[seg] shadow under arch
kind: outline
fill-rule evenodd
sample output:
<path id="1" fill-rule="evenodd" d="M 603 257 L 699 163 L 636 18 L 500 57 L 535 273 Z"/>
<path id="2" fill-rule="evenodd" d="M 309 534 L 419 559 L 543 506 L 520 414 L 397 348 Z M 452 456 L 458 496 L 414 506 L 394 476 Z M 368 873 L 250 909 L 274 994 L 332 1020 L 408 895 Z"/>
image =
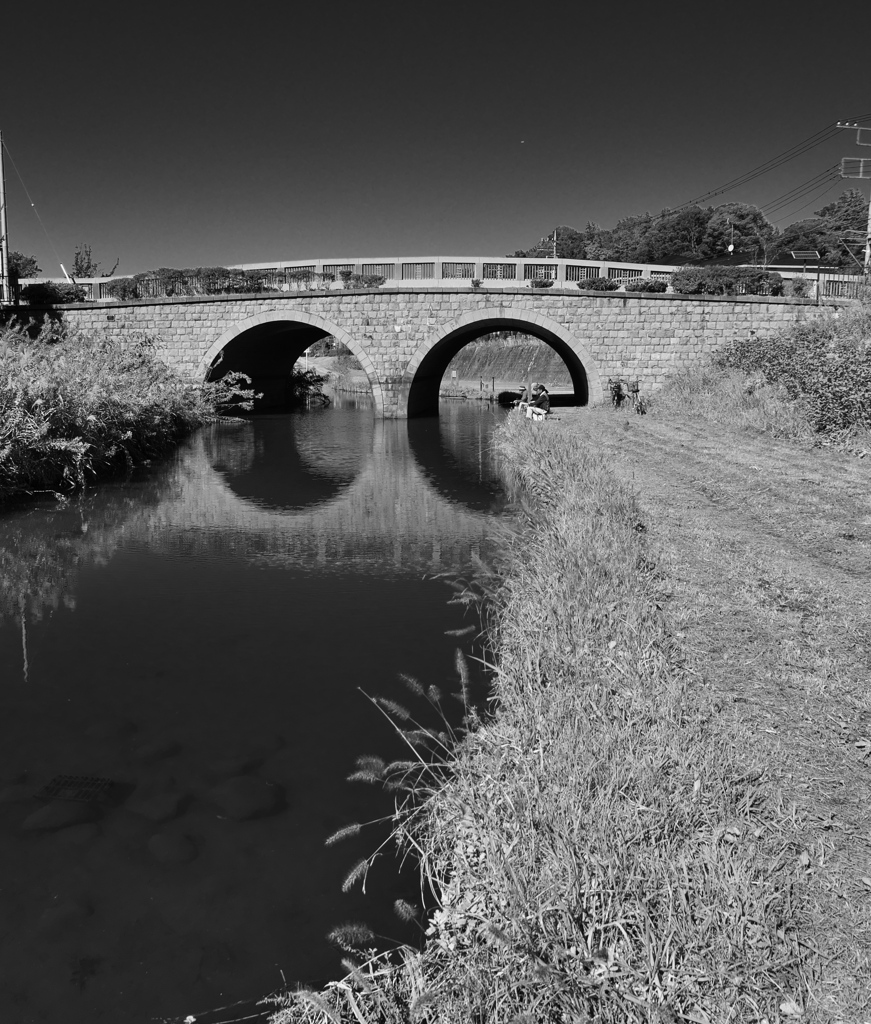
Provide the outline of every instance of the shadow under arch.
<path id="1" fill-rule="evenodd" d="M 337 417 L 334 410 L 313 409 L 297 414 L 258 417 L 242 421 L 232 430 L 221 424 L 206 434 L 204 440 L 206 454 L 212 468 L 236 498 L 264 510 L 286 514 L 310 511 L 341 499 L 342 495 L 352 488 L 371 456 L 375 436 L 374 421 L 368 417 Z"/>
<path id="2" fill-rule="evenodd" d="M 539 313 L 516 306 L 496 306 L 468 313 L 445 325 L 421 344 L 409 362 L 403 379 L 400 397 L 400 413 L 404 412 L 409 418 L 437 415 L 440 383 L 451 360 L 466 345 L 491 332 L 509 330 L 529 334 L 546 343 L 558 353 L 565 363 L 572 380 L 575 395 L 569 404 L 582 405 L 601 400 L 602 385 L 596 364 L 588 348 L 559 323 Z"/>
<path id="3" fill-rule="evenodd" d="M 255 388 L 265 396 L 263 407 L 283 405 L 287 381 L 293 366 L 311 344 L 329 335 L 346 346 L 358 360 L 369 380 L 377 415 L 384 415 L 384 392 L 375 365 L 364 347 L 347 331 L 322 317 L 303 310 L 293 309 L 262 313 L 235 324 L 224 332 L 209 348 L 198 364 L 197 377 L 203 380 L 216 380 L 231 371 L 243 372 L 251 377 Z"/>

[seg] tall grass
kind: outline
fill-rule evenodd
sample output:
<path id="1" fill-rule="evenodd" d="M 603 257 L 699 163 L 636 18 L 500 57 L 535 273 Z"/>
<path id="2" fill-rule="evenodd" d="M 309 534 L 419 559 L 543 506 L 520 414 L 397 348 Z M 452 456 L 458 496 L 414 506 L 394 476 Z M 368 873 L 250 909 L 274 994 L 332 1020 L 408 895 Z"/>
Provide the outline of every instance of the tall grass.
<path id="1" fill-rule="evenodd" d="M 0 328 L 0 501 L 18 495 L 43 491 L 65 493 L 79 489 L 102 474 L 157 457 L 229 401 L 246 399 L 236 379 L 202 387 L 182 379 L 157 358 L 154 339 L 142 334 L 131 334 L 121 343 L 103 336 L 71 333 L 49 322 L 34 338 L 21 324 Z"/>
<path id="2" fill-rule="evenodd" d="M 688 370 L 673 375 L 661 390 L 650 399 L 649 407 L 653 413 L 702 419 L 730 427 L 797 439 L 810 440 L 814 434 L 806 405 L 800 398 L 792 399 L 782 387 L 768 383 L 762 374 L 746 372 L 717 365 L 711 361 L 703 361 Z"/>
<path id="3" fill-rule="evenodd" d="M 871 439 L 871 302 L 858 302 L 835 312 L 794 324 L 766 338 L 738 339 L 714 355 L 710 361 L 673 377 L 655 397 L 652 408 L 671 414 L 699 416 L 714 422 L 764 431 L 789 438 L 838 440 L 847 443 L 860 439 Z"/>
<path id="4" fill-rule="evenodd" d="M 494 649 L 496 720 L 471 732 L 447 759 L 448 779 L 428 791 L 415 811 L 397 816 L 397 836 L 416 852 L 440 904 L 428 922 L 426 947 L 420 955 L 405 949 L 400 963 L 375 958 L 323 992 L 289 997 L 275 1021 L 601 1022 L 605 1024 L 686 1020 L 701 1022 L 778 1020 L 804 1012 L 814 967 L 797 861 L 796 823 L 762 781 L 762 766 L 753 762 L 751 738 L 722 722 L 704 689 L 683 669 L 680 647 L 671 633 L 642 515 L 632 495 L 613 479 L 606 464 L 557 421 L 540 427 L 511 416 L 496 441 L 522 495 L 522 528 L 490 593 L 491 638 Z"/>

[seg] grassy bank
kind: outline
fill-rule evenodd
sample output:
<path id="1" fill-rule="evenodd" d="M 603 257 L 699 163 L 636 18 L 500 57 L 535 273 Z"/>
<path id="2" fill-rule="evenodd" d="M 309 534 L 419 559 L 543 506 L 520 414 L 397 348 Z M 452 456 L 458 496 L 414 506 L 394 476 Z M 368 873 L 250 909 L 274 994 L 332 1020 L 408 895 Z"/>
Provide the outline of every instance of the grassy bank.
<path id="1" fill-rule="evenodd" d="M 858 306 L 758 345 L 741 342 L 667 386 L 644 419 L 609 409 L 568 411 L 542 426 L 511 417 L 497 442 L 521 496 L 521 527 L 488 591 L 496 718 L 468 735 L 432 772 L 401 764 L 376 773 L 389 783 L 418 779 L 416 800 L 399 808 L 397 836 L 418 855 L 437 900 L 424 951 L 376 958 L 366 928 L 338 933 L 363 965 L 324 991 L 290 997 L 276 1021 L 674 1022 L 865 1022 L 871 999 L 871 873 L 867 847 L 871 826 L 871 702 L 867 689 L 868 622 L 871 618 L 871 527 L 866 463 L 832 448 L 855 452 L 868 434 L 868 307 Z"/>
<path id="2" fill-rule="evenodd" d="M 275 1021 L 695 1021 L 784 1021 L 804 1013 L 821 968 L 807 879 L 800 866 L 801 826 L 767 781 L 749 729 L 723 715 L 713 693 L 687 667 L 680 639 L 667 611 L 670 585 L 657 568 L 645 516 L 631 489 L 617 480 L 612 466 L 583 443 L 584 421 L 569 419 L 539 427 L 511 417 L 497 442 L 524 495 L 523 525 L 490 596 L 497 718 L 467 737 L 447 762 L 447 782 L 436 784 L 414 814 L 398 822 L 402 841 L 417 851 L 441 903 L 429 922 L 425 952 L 406 952 L 401 967 L 379 962 L 321 993 L 295 997 Z"/>
<path id="3" fill-rule="evenodd" d="M 488 385 L 492 378 L 517 385 L 531 379 L 546 382 L 549 387 L 571 387 L 571 379 L 564 362 L 556 352 L 544 343 L 532 338 L 513 338 L 476 341 L 468 344 L 454 357 L 449 369 L 457 371 L 458 379 L 473 381 L 484 380 Z"/>
<path id="4" fill-rule="evenodd" d="M 133 333 L 121 344 L 103 337 L 69 333 L 55 325 L 47 325 L 35 337 L 21 326 L 0 327 L 0 501 L 38 492 L 70 493 L 99 477 L 153 459 L 233 400 L 246 398 L 230 380 L 211 386 L 198 386 L 182 379 L 157 358 L 152 338 Z"/>
<path id="5" fill-rule="evenodd" d="M 653 399 L 653 409 L 666 415 L 698 417 L 733 428 L 738 427 L 805 442 L 833 443 L 871 450 L 871 303 L 856 303 L 833 314 L 798 323 L 765 339 L 740 339 L 686 373 L 674 376 Z"/>

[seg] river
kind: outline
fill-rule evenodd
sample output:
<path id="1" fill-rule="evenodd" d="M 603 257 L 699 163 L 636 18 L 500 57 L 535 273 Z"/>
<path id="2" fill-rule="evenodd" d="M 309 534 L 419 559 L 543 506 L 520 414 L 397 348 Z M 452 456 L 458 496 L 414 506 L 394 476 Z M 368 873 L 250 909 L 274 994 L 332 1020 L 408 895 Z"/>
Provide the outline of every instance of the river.
<path id="1" fill-rule="evenodd" d="M 389 845 L 374 865 L 365 890 L 341 891 L 346 873 L 388 835 L 384 824 L 328 848 L 324 839 L 347 824 L 389 816 L 394 799 L 379 788 L 346 781 L 360 755 L 404 756 L 400 740 L 371 698 L 380 695 L 427 714 L 398 674 L 449 690 L 456 689 L 455 650 L 481 655 L 475 615 L 450 599 L 449 581 L 470 573 L 476 556 L 486 558 L 504 501 L 487 444 L 503 413 L 483 402 L 444 403 L 438 420 L 377 421 L 367 398 L 339 398 L 327 409 L 213 425 L 196 433 L 170 459 L 60 506 L 45 500 L 0 516 L 0 713 L 4 725 L 0 763 L 0 1019 L 10 1024 L 166 1021 L 236 1019 L 252 999 L 289 984 L 338 977 L 342 953 L 325 939 L 333 926 L 363 920 L 378 934 L 413 942 L 416 935 L 391 912 L 393 898 L 421 899 L 414 870 L 401 871 Z"/>

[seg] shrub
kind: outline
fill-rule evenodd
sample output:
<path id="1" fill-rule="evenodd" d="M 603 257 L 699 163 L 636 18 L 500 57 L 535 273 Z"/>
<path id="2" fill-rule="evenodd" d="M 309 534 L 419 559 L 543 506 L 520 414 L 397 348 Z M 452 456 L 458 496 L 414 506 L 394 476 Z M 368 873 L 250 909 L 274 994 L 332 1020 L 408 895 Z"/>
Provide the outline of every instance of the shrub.
<path id="1" fill-rule="evenodd" d="M 763 341 L 756 337 L 737 340 L 717 354 L 715 361 L 719 367 L 738 369 L 746 373 L 761 373 L 768 384 L 781 386 L 790 400 L 803 402 L 813 431 L 824 433 L 871 428 L 871 348 L 868 343 L 871 338 L 871 306 L 859 305 L 839 313 L 799 322 Z"/>
<path id="2" fill-rule="evenodd" d="M 482 284 L 482 279 L 474 278 L 470 282 L 472 288 L 477 290 L 481 288 Z"/>
<path id="3" fill-rule="evenodd" d="M 603 277 L 585 279 L 577 282 L 577 286 L 582 290 L 605 291 L 616 291 L 620 285 L 620 279 Z"/>
<path id="4" fill-rule="evenodd" d="M 627 291 L 646 293 L 665 293 L 669 284 L 665 281 L 652 279 L 643 278 L 626 281 L 625 286 Z"/>
<path id="5" fill-rule="evenodd" d="M 69 282 L 55 282 L 47 281 L 35 283 L 25 286 L 21 290 L 22 297 L 26 303 L 34 305 L 49 305 L 80 302 L 85 300 L 85 291 L 83 287 Z"/>
<path id="6" fill-rule="evenodd" d="M 118 278 L 107 281 L 102 284 L 102 290 L 104 295 L 120 300 L 135 300 L 141 298 L 137 283 L 134 278 Z"/>
<path id="7" fill-rule="evenodd" d="M 808 278 L 802 277 L 797 277 L 784 282 L 784 295 L 795 297 L 804 298 L 809 296 L 813 287 L 812 283 Z"/>
<path id="8" fill-rule="evenodd" d="M 353 289 L 368 288 L 377 288 L 385 283 L 386 278 L 381 275 L 365 275 L 359 274 L 349 271 L 340 271 L 339 273 L 344 287 Z"/>
<path id="9" fill-rule="evenodd" d="M 161 268 L 137 274 L 130 278 L 121 278 L 106 282 L 103 293 L 120 300 L 130 300 L 150 298 L 223 294 L 251 294 L 276 291 L 275 286 L 268 284 L 268 271 L 239 270 L 222 267 L 200 267 L 187 269 Z"/>
<path id="10" fill-rule="evenodd" d="M 552 287 L 554 283 L 554 279 L 544 278 L 535 278 L 530 281 L 530 286 L 533 288 L 537 288 L 542 289 Z"/>
<path id="11" fill-rule="evenodd" d="M 243 375 L 231 374 L 215 384 L 195 385 L 174 373 L 156 356 L 154 339 L 134 332 L 120 340 L 68 332 L 55 324 L 47 324 L 34 339 L 23 326 L 13 326 L 0 331 L 0 423 L 3 429 L 0 450 L 0 498 L 37 490 L 70 491 L 78 489 L 98 475 L 157 456 L 221 408 L 245 406 L 254 395 L 241 389 Z"/>
<path id="12" fill-rule="evenodd" d="M 780 274 L 749 267 L 733 267 L 713 266 L 709 267 L 685 267 L 673 274 L 671 284 L 674 291 L 683 294 L 731 295 L 741 294 L 780 295 L 783 290 L 783 280 Z"/>
<path id="13" fill-rule="evenodd" d="M 303 269 L 298 270 L 287 270 L 286 275 L 288 282 L 294 284 L 299 289 L 309 289 L 312 285 L 315 275 L 314 271 Z"/>

